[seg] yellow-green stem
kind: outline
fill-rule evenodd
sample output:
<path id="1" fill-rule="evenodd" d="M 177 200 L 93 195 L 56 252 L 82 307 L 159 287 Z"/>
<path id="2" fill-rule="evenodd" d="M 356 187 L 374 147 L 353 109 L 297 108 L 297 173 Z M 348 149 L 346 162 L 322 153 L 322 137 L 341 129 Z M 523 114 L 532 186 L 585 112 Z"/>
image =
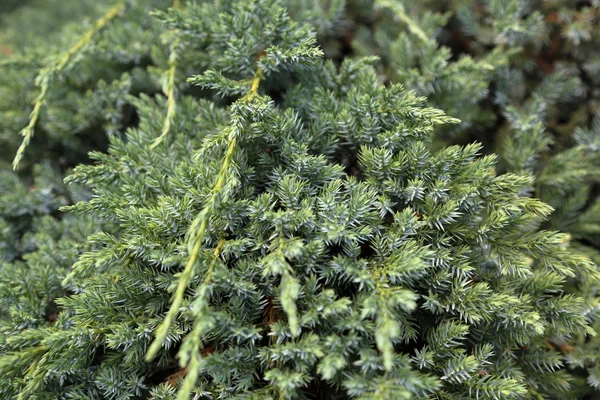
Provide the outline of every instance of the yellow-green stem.
<path id="1" fill-rule="evenodd" d="M 175 292 L 173 296 L 172 304 L 164 320 L 158 328 L 156 332 L 156 336 L 146 355 L 146 360 L 149 361 L 153 359 L 161 348 L 171 326 L 178 313 L 184 297 L 185 292 L 191 280 L 198 254 L 204 241 L 209 218 L 216 205 L 217 198 L 224 185 L 229 167 L 237 142 L 237 138 L 231 137 L 228 146 L 216 183 L 213 189 L 210 198 L 198 217 L 201 221 L 198 230 L 190 235 L 190 239 L 193 243 L 192 249 L 187 263 L 181 275 Z M 262 71 L 259 67 L 254 76 L 251 88 L 245 97 L 251 97 L 257 94 L 262 75 Z M 197 225 L 193 222 L 192 226 Z"/>
<path id="2" fill-rule="evenodd" d="M 114 7 L 96 22 L 92 28 L 88 30 L 80 40 L 70 49 L 64 54 L 55 70 L 60 72 L 68 63 L 73 55 L 77 53 L 81 49 L 90 42 L 94 35 L 101 30 L 113 19 L 118 16 L 125 7 L 125 3 L 123 2 Z"/>
<path id="3" fill-rule="evenodd" d="M 214 209 L 218 193 L 222 190 L 225 180 L 227 171 L 235 149 L 236 140 L 232 139 L 229 145 L 216 183 L 210 199 L 205 207 L 200 214 L 202 221 L 198 230 L 193 237 L 194 245 L 186 266 L 180 277 L 176 290 L 173 296 L 173 301 L 165 319 L 159 327 L 156 333 L 156 337 L 149 349 L 146 358 L 148 360 L 152 360 L 156 355 L 168 333 L 168 331 L 179 311 L 186 290 L 192 277 L 197 257 L 205 238 L 205 234 L 208 223 L 208 218 Z"/>
<path id="4" fill-rule="evenodd" d="M 407 25 L 410 31 L 426 43 L 432 41 L 423 30 L 419 26 L 405 11 L 403 6 L 399 3 L 391 0 L 378 0 L 377 3 L 381 6 L 389 8 L 394 11 L 397 17 L 403 22 Z"/>
<path id="5" fill-rule="evenodd" d="M 175 53 L 175 49 L 172 47 L 169 63 L 169 76 L 166 94 L 167 96 L 167 112 L 161 133 L 159 137 L 155 139 L 149 149 L 153 149 L 161 143 L 169 133 L 176 110 L 175 91 L 175 76 L 176 70 Z M 174 0 L 173 3 L 174 8 L 179 9 L 181 8 L 181 0 Z"/>
<path id="6" fill-rule="evenodd" d="M 29 124 L 19 133 L 24 137 L 22 142 L 13 161 L 13 170 L 17 170 L 20 163 L 24 155 L 24 153 L 30 142 L 38 119 L 40 114 L 41 109 L 48 91 L 49 83 L 49 79 L 44 79 L 41 84 L 41 90 L 35 101 L 34 108 L 30 116 Z"/>
<path id="7" fill-rule="evenodd" d="M 64 54 L 56 65 L 44 69 L 39 73 L 47 76 L 37 77 L 41 79 L 40 88 L 40 92 L 35 101 L 33 110 L 28 124 L 20 133 L 24 138 L 22 143 L 18 150 L 12 165 L 14 170 L 17 170 L 25 151 L 33 136 L 35 127 L 39 117 L 41 109 L 48 91 L 51 79 L 62 71 L 76 53 L 89 43 L 95 34 L 102 29 L 113 19 L 118 16 L 125 7 L 124 1 L 114 7 L 94 24 L 94 26 L 85 33 L 76 44 L 72 47 Z"/>
<path id="8" fill-rule="evenodd" d="M 150 149 L 153 149 L 161 143 L 169 133 L 176 109 L 175 92 L 175 78 L 176 66 L 174 61 L 172 61 L 169 70 L 169 78 L 167 92 L 167 112 L 161 134 L 158 138 L 156 138 L 150 147 Z"/>
<path id="9" fill-rule="evenodd" d="M 256 95 L 259 87 L 260 81 L 262 77 L 263 73 L 261 68 L 258 68 L 253 78 L 252 85 L 250 90 L 248 94 L 249 97 Z"/>
<path id="10" fill-rule="evenodd" d="M 194 354 L 186 368 L 188 372 L 183 382 L 182 387 L 179 391 L 177 400 L 189 400 L 191 392 L 196 382 L 197 376 L 197 370 L 199 366 L 199 358 Z M 213 259 L 208 269 L 205 277 L 202 283 L 202 286 L 210 285 L 215 267 L 221 249 L 225 241 L 221 239 L 213 252 Z M 200 353 L 200 341 L 198 341 L 194 353 Z"/>
<path id="11" fill-rule="evenodd" d="M 221 249 L 225 242 L 224 240 L 220 240 L 215 249 L 213 253 L 213 259 L 211 263 L 207 272 L 207 274 L 203 282 L 203 285 L 207 285 L 211 282 L 214 269 L 215 266 Z"/>

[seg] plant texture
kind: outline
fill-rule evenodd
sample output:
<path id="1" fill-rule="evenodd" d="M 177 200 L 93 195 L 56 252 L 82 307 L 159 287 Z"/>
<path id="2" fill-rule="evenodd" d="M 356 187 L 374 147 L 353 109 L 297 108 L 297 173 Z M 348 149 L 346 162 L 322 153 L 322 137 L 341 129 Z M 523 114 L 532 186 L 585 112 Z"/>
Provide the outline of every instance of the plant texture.
<path id="1" fill-rule="evenodd" d="M 582 21 L 594 20 L 597 7 L 533 1 L 438 2 L 278 0 L 65 2 L 53 10 L 11 5 L 13 21 L 0 35 L 6 73 L 0 76 L 0 140 L 11 153 L 1 159 L 0 197 L 0 397 L 10 399 L 453 399 L 577 399 L 600 387 L 595 323 L 597 315 L 599 206 L 595 202 L 600 118 L 595 119 L 594 61 L 584 57 L 595 37 Z M 69 10 L 89 19 L 39 27 L 22 45 L 18 22 L 45 12 L 67 17 Z M 533 68 L 555 46 L 551 67 Z"/>

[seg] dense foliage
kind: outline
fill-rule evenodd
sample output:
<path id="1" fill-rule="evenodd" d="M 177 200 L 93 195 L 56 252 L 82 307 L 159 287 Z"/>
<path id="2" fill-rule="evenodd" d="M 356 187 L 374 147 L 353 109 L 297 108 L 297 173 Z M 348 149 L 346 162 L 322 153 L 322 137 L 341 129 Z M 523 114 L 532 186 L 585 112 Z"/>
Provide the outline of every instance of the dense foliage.
<path id="1" fill-rule="evenodd" d="M 537 0 L 428 1 L 376 0 L 228 0 L 209 2 L 187 0 L 32 0 L 0 4 L 0 168 L 0 399 L 573 399 L 593 396 L 600 384 L 600 342 L 596 339 L 600 251 L 600 202 L 597 198 L 600 160 L 600 116 L 596 116 L 600 72 L 599 33 L 600 5 L 597 1 Z"/>

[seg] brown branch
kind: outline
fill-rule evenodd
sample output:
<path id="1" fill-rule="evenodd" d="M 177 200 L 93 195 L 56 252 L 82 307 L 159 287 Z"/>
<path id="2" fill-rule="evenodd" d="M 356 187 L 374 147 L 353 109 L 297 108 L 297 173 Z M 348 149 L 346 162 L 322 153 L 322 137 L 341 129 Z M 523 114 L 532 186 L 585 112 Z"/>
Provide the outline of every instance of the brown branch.
<path id="1" fill-rule="evenodd" d="M 176 388 L 178 380 L 187 374 L 187 369 L 185 368 L 181 368 L 181 369 L 172 374 L 172 375 L 168 376 L 165 382 L 167 385 L 173 388 Z"/>
<path id="2" fill-rule="evenodd" d="M 178 381 L 182 378 L 186 376 L 187 372 L 187 368 L 182 368 L 177 371 L 166 378 L 165 383 L 172 388 L 176 388 Z M 216 349 L 216 344 L 212 344 L 208 346 L 201 350 L 201 355 L 203 359 L 213 353 Z"/>

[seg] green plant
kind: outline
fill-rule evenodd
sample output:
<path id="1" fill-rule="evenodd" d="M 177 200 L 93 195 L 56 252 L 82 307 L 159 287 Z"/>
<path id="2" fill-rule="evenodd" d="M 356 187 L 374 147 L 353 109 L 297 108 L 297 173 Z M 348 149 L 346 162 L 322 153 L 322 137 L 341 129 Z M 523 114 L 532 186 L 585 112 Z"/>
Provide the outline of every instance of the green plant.
<path id="1" fill-rule="evenodd" d="M 525 78 L 522 46 L 540 39 L 545 31 L 540 14 L 525 12 L 517 2 L 490 2 L 489 12 L 496 13 L 491 29 L 460 8 L 460 20 L 479 38 L 472 56 L 453 61 L 450 48 L 440 48 L 433 33 L 449 30 L 457 20 L 427 2 L 412 9 L 395 2 L 351 2 L 344 15 L 342 2 L 258 0 L 216 2 L 140 2 L 119 4 L 68 57 L 64 65 L 50 58 L 52 78 L 44 90 L 39 115 L 16 114 L 5 98 L 3 123 L 37 128 L 22 161 L 38 156 L 44 161 L 32 170 L 27 164 L 20 178 L 7 169 L 0 178 L 0 230 L 3 242 L 0 270 L 0 395 L 5 398 L 296 399 L 511 399 L 572 398 L 588 391 L 568 367 L 592 367 L 587 382 L 596 387 L 594 328 L 599 277 L 594 246 L 569 248 L 570 235 L 552 229 L 567 230 L 584 242 L 595 235 L 596 206 L 588 207 L 597 156 L 597 127 L 579 128 L 574 137 L 578 145 L 548 156 L 548 116 L 557 104 L 581 99 L 582 80 L 562 71 L 543 78 L 521 93 L 507 92 L 509 82 Z M 495 140 L 500 160 L 477 144 L 451 145 L 491 126 L 499 127 Z M 80 122 L 81 132 L 102 133 L 110 144 L 81 141 L 57 168 L 55 151 L 67 148 Z M 64 100 L 78 111 L 57 125 L 52 115 L 64 109 Z M 383 10 L 381 26 L 357 18 L 369 10 Z M 31 99 L 41 95 L 30 86 L 15 89 L 8 81 L 0 85 Z M 99 89 L 80 93 L 71 75 Z M 13 74 L 25 74 L 10 61 L 24 62 L 23 54 L 8 59 Z M 426 94 L 436 106 L 452 110 L 452 117 L 428 105 Z M 79 152 L 92 146 L 90 165 Z M 104 76 L 118 76 L 113 84 L 100 83 Z M 345 56 L 352 47 L 365 58 Z M 504 16 L 516 14 L 522 21 L 515 24 Z M 486 54 L 489 42 L 499 47 Z M 348 27 L 359 33 L 348 39 Z"/>

